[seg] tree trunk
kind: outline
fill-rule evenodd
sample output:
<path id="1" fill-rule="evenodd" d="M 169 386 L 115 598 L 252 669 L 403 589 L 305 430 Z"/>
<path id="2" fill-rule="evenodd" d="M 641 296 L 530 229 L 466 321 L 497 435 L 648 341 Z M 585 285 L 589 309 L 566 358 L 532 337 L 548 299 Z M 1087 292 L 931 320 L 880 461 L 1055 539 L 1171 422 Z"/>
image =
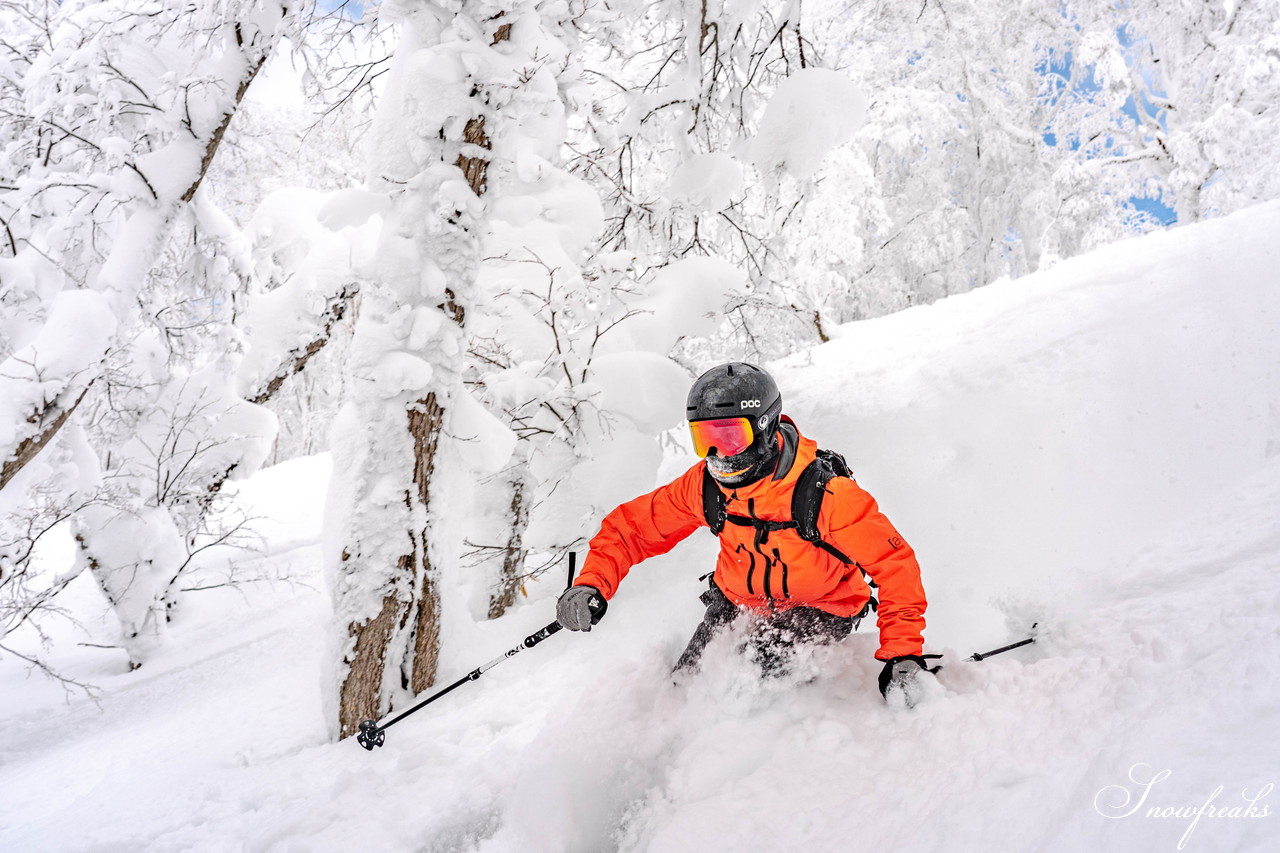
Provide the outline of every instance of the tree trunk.
<path id="1" fill-rule="evenodd" d="M 503 615 L 515 602 L 521 584 L 525 554 L 523 546 L 523 534 L 529 521 L 529 507 L 525 490 L 523 470 L 511 479 L 512 498 L 510 506 L 510 525 L 508 542 L 504 549 L 498 589 L 490 596 L 488 619 L 495 619 Z"/>
<path id="2" fill-rule="evenodd" d="M 0 466 L 0 489 L 4 488 L 15 475 L 28 463 L 33 460 L 57 433 L 75 411 L 84 399 L 89 389 L 85 388 L 70 407 L 57 411 L 56 404 L 50 404 L 44 411 L 34 415 L 29 419 L 30 423 L 42 425 L 39 432 L 21 442 L 14 451 L 11 457 Z"/>
<path id="3" fill-rule="evenodd" d="M 329 343 L 334 333 L 334 327 L 343 320 L 358 294 L 358 284 L 351 283 L 331 301 L 318 319 L 318 327 L 313 338 L 304 345 L 296 347 L 289 352 L 286 362 L 279 365 L 266 381 L 262 382 L 249 399 L 252 403 L 262 405 L 270 401 L 289 377 L 302 373 L 309 361 Z"/>
<path id="4" fill-rule="evenodd" d="M 362 719 L 377 718 L 389 699 L 382 693 L 386 685 L 386 668 L 392 660 L 393 642 L 406 642 L 400 661 L 400 685 L 417 694 L 434 684 L 439 667 L 441 605 L 438 576 L 443 567 L 433 564 L 432 536 L 449 536 L 449 531 L 432 529 L 432 488 L 436 472 L 447 403 L 434 390 L 406 407 L 404 423 L 412 440 L 413 463 L 412 478 L 413 493 L 405 495 L 410 511 L 405 518 L 415 518 L 419 506 L 427 529 L 417 530 L 411 522 L 407 533 L 413 551 L 401 558 L 401 570 L 396 576 L 410 582 L 411 602 L 402 602 L 392 594 L 385 599 L 381 613 L 371 619 L 350 625 L 350 636 L 355 638 L 355 649 L 348 661 L 340 693 L 340 736 L 355 734 Z M 480 197 L 485 190 L 490 143 L 483 116 L 477 115 L 466 123 L 462 141 L 468 145 L 455 161 L 473 192 Z M 460 275 L 446 287 L 444 304 L 438 306 L 460 329 L 465 323 L 465 296 L 474 282 Z M 508 39 L 511 27 L 501 26 L 492 43 Z M 479 113 L 479 91 L 472 89 Z M 413 624 L 407 636 L 398 629 Z M 467 229 L 451 221 L 454 228 Z"/>
<path id="5" fill-rule="evenodd" d="M 439 598 L 435 582 L 436 567 L 432 565 L 429 546 L 429 530 L 423 530 L 419 538 L 421 554 L 421 579 L 413 639 L 413 651 L 409 683 L 411 690 L 417 694 L 434 683 L 438 669 L 439 651 Z M 433 391 L 408 412 L 409 431 L 413 437 L 415 462 L 413 476 L 419 500 L 430 519 L 431 482 L 435 467 L 440 435 L 445 413 Z"/>
<path id="6" fill-rule="evenodd" d="M 344 738 L 357 733 L 362 720 L 379 718 L 387 651 L 397 626 L 403 626 L 410 606 L 392 592 L 384 598 L 381 610 L 375 618 L 362 625 L 353 624 L 349 626 L 349 635 L 356 638 L 347 676 L 341 685 L 339 714 L 340 736 Z M 402 558 L 399 569 L 407 571 L 406 558 Z M 344 562 L 350 557 L 344 553 Z"/>

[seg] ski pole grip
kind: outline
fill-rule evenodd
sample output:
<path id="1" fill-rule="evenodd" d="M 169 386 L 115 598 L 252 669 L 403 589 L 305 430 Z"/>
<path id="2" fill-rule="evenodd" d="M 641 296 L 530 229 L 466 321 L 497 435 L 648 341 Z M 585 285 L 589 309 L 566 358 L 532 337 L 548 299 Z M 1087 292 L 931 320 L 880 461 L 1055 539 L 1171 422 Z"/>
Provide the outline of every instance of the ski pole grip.
<path id="1" fill-rule="evenodd" d="M 557 621 L 549 624 L 533 634 L 526 637 L 522 644 L 522 648 L 531 648 L 561 630 L 564 627 Z M 517 649 L 508 653 L 508 656 L 519 650 Z"/>

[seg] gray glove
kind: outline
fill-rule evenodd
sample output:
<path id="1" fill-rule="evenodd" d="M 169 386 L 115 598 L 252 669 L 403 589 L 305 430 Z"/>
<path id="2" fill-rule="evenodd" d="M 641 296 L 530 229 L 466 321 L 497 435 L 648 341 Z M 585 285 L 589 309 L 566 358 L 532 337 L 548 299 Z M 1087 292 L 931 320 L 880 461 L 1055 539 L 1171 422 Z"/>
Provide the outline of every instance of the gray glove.
<path id="1" fill-rule="evenodd" d="M 918 699 L 914 685 L 921 672 L 935 673 L 942 667 L 938 666 L 929 667 L 926 661 L 939 658 L 941 655 L 908 655 L 895 657 L 885 663 L 879 678 L 879 690 L 886 699 L 891 691 L 899 690 L 903 692 L 908 707 L 913 706 Z"/>
<path id="2" fill-rule="evenodd" d="M 575 631 L 590 631 L 592 626 L 603 616 L 605 609 L 605 601 L 599 590 L 589 585 L 577 585 L 569 588 L 558 599 L 556 613 L 558 622 L 565 628 Z"/>
<path id="3" fill-rule="evenodd" d="M 924 667 L 923 663 L 909 657 L 900 657 L 885 663 L 880 676 L 880 692 L 886 696 L 889 690 L 903 687 L 912 683 Z"/>

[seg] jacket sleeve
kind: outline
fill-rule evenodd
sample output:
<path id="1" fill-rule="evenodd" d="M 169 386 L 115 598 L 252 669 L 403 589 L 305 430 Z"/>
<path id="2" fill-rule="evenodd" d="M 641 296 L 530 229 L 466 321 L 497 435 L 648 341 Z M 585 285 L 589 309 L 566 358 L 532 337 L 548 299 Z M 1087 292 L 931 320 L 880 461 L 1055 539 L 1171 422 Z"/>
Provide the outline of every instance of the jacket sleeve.
<path id="1" fill-rule="evenodd" d="M 612 598 L 619 584 L 633 566 L 650 557 L 666 553 L 705 522 L 702 509 L 701 487 L 703 463 L 699 463 L 673 482 L 618 506 L 605 517 L 598 532 L 589 543 L 589 551 L 575 585 L 589 585 L 597 588 L 608 599 Z"/>
<path id="2" fill-rule="evenodd" d="M 884 661 L 901 655 L 920 655 L 923 650 L 924 614 L 927 602 L 915 553 L 880 510 L 874 498 L 849 478 L 835 478 L 828 485 L 829 496 L 824 500 L 820 525 L 824 538 L 861 567 L 879 587 L 878 624 L 881 645 L 875 657 Z"/>

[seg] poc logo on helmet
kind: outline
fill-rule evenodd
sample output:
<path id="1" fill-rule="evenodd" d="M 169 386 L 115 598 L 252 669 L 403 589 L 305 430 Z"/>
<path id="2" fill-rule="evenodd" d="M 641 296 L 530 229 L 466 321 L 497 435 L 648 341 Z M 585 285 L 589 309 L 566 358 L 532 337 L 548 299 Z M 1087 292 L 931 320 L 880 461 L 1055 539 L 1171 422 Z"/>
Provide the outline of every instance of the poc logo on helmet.
<path id="1" fill-rule="evenodd" d="M 757 399 L 755 400 L 745 400 L 741 402 L 740 409 L 753 408 L 759 408 L 761 405 L 761 401 Z"/>

